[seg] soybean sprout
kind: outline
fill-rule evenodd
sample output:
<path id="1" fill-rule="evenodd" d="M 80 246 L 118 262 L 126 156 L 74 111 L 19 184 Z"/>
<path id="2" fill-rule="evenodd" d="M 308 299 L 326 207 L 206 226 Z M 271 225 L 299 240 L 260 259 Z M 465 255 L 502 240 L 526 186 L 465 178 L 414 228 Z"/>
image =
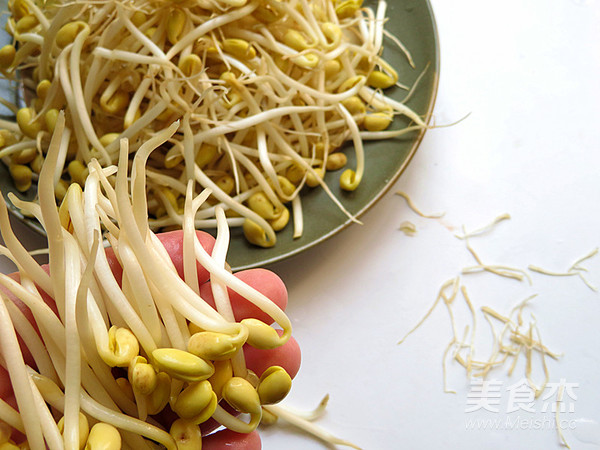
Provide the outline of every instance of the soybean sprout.
<path id="1" fill-rule="evenodd" d="M 218 232 L 212 256 L 202 246 L 192 225 L 194 213 L 210 195 L 206 190 L 196 196 L 190 179 L 185 199 L 184 238 L 192 250 L 184 254 L 184 279 L 180 276 L 157 235 L 149 227 L 146 199 L 146 164 L 156 150 L 176 132 L 178 124 L 160 131 L 140 146 L 129 166 L 129 140 L 120 139 L 118 164 L 104 167 L 92 158 L 83 190 L 76 182 L 69 187 L 59 209 L 55 204 L 54 176 L 65 131 L 65 114 L 59 113 L 39 181 L 40 203 L 14 200 L 42 223 L 49 239 L 49 275 L 36 264 L 11 231 L 5 201 L 0 199 L 0 228 L 6 244 L 1 253 L 11 259 L 19 269 L 20 282 L 0 274 L 0 283 L 6 291 L 0 291 L 0 364 L 8 371 L 18 409 L 0 401 L 0 421 L 23 433 L 31 449 L 83 448 L 110 445 L 120 448 L 154 448 L 155 444 L 174 450 L 188 437 L 193 448 L 201 448 L 200 424 L 212 418 L 234 431 L 245 433 L 254 430 L 261 421 L 263 408 L 281 401 L 291 389 L 291 376 L 280 366 L 268 367 L 260 378 L 246 367 L 242 344 L 264 349 L 282 346 L 291 336 L 291 322 L 277 304 L 232 274 L 225 262 L 229 236 L 223 208 L 215 210 Z M 269 316 L 282 332 L 257 319 L 234 320 L 227 290 L 237 292 Z M 199 294 L 197 277 L 190 275 L 199 263 L 209 272 L 217 309 L 210 307 Z M 39 335 L 4 292 L 10 292 L 30 309 Z M 112 272 L 103 237 L 112 244 L 112 251 L 123 269 L 120 279 Z M 34 355 L 35 368 L 26 364 L 17 338 L 18 333 Z M 169 423 L 159 423 L 153 418 L 168 406 L 177 416 Z M 222 400 L 238 412 L 250 415 L 247 421 L 232 414 L 218 403 Z M 55 301 L 58 316 L 43 299 L 40 287 Z M 314 428 L 307 428 L 321 438 L 329 436 Z M 299 416 L 296 422 L 308 422 Z"/>
<path id="2" fill-rule="evenodd" d="M 130 159 L 147 139 L 181 119 L 180 126 L 148 160 L 147 205 L 151 230 L 183 226 L 186 182 L 193 179 L 195 194 L 208 187 L 212 196 L 200 205 L 194 218 L 196 226 L 216 227 L 215 207 L 222 207 L 232 226 L 242 226 L 249 242 L 267 248 L 276 243 L 276 231 L 285 227 L 291 216 L 287 203 L 292 202 L 294 237 L 302 236 L 301 201 L 294 201 L 305 186 L 321 186 L 348 218 L 357 221 L 323 182 L 324 173 L 347 166 L 340 150 L 348 140 L 353 143 L 357 164 L 340 174 L 340 188 L 353 191 L 360 183 L 367 163 L 362 140 L 387 138 L 427 128 L 425 120 L 405 105 L 382 92 L 400 84 L 398 72 L 381 56 L 385 39 L 390 39 L 412 65 L 412 57 L 399 41 L 384 30 L 387 3 L 379 0 L 375 9 L 361 5 L 363 0 L 204 0 L 197 2 L 167 2 L 160 0 L 79 1 L 61 0 L 40 3 L 29 0 L 11 0 L 7 27 L 13 42 L 0 49 L 0 70 L 9 79 L 21 78 L 27 90 L 28 107 L 15 108 L 17 126 L 6 124 L 1 152 L 19 191 L 28 191 L 45 157 L 59 110 L 66 110 L 66 127 L 73 135 L 65 141 L 58 163 L 56 196 L 60 202 L 73 181 L 83 187 L 93 159 L 104 169 L 118 162 L 120 138 L 128 138 Z M 403 116 L 409 121 L 405 129 L 386 132 L 396 116 Z"/>

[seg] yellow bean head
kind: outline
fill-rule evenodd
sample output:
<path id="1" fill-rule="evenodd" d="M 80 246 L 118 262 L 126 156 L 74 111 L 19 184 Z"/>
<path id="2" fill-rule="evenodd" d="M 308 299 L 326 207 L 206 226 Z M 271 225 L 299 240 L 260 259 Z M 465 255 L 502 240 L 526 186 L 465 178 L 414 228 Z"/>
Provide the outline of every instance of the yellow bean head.
<path id="1" fill-rule="evenodd" d="M 56 122 L 59 115 L 59 113 L 58 109 L 50 109 L 45 113 L 44 118 L 47 130 L 51 133 L 53 133 L 55 128 Z"/>
<path id="2" fill-rule="evenodd" d="M 310 187 L 315 187 L 320 185 L 320 181 L 324 176 L 324 172 L 322 168 L 315 168 L 314 171 L 316 173 L 309 172 L 306 179 L 306 185 Z"/>
<path id="3" fill-rule="evenodd" d="M 226 174 L 227 175 L 220 176 L 215 182 L 219 188 L 221 188 L 225 193 L 230 194 L 232 193 L 235 187 L 235 182 L 234 178 L 230 175 Z"/>
<path id="4" fill-rule="evenodd" d="M 141 356 L 137 356 L 131 360 L 128 370 L 128 374 L 129 380 L 134 390 L 144 395 L 147 395 L 153 392 L 157 385 L 158 381 L 157 374 L 152 365 L 148 364 L 146 359 Z"/>
<path id="5" fill-rule="evenodd" d="M 327 170 L 333 171 L 338 170 L 344 167 L 347 163 L 347 157 L 344 153 L 340 152 L 336 152 L 329 155 L 327 161 L 326 166 Z"/>
<path id="6" fill-rule="evenodd" d="M 358 75 L 357 75 L 347 79 L 347 80 L 342 83 L 338 89 L 338 92 L 343 92 L 347 91 L 351 89 L 360 83 L 364 80 L 364 76 Z"/>
<path id="7" fill-rule="evenodd" d="M 339 61 L 337 60 L 329 60 L 325 62 L 324 67 L 325 75 L 328 79 L 333 77 L 339 73 L 341 69 L 341 65 Z"/>
<path id="8" fill-rule="evenodd" d="M 87 178 L 89 174 L 89 170 L 80 160 L 74 160 L 69 163 L 67 169 L 72 181 L 77 183 L 83 187 Z"/>
<path id="9" fill-rule="evenodd" d="M 112 114 L 116 114 L 125 110 L 130 102 L 129 94 L 123 90 L 120 89 L 110 96 L 102 95 L 100 99 L 100 105 L 103 110 L 107 113 Z"/>
<path id="10" fill-rule="evenodd" d="M 292 380 L 289 374 L 281 366 L 271 366 L 261 375 L 257 389 L 258 394 L 262 405 L 274 404 L 279 402 L 285 398 L 291 389 L 292 385 Z"/>
<path id="11" fill-rule="evenodd" d="M 216 394 L 212 391 L 212 386 L 208 380 L 201 381 L 189 384 L 178 396 L 172 406 L 173 411 L 181 418 L 188 419 L 192 419 L 202 414 L 204 416 L 207 412 L 209 418 L 215 411 L 211 407 L 209 411 L 205 411 L 213 402 L 216 408 Z"/>
<path id="12" fill-rule="evenodd" d="M 319 64 L 320 60 L 319 56 L 312 52 L 302 54 L 298 55 L 289 59 L 295 64 L 305 69 L 311 69 L 315 68 Z"/>
<path id="13" fill-rule="evenodd" d="M 219 360 L 230 359 L 240 349 L 244 342 L 242 341 L 235 341 L 232 336 L 221 333 L 206 331 L 202 331 L 191 336 L 188 342 L 188 351 L 193 354 L 203 359 L 214 361 Z"/>
<path id="14" fill-rule="evenodd" d="M 247 343 L 256 348 L 261 349 L 270 349 L 278 347 L 282 344 L 281 338 L 275 329 L 260 320 L 252 318 L 242 319 L 241 323 L 247 327 L 249 335 L 248 336 Z"/>
<path id="15" fill-rule="evenodd" d="M 304 35 L 298 31 L 293 29 L 288 29 L 283 38 L 283 43 L 297 51 L 302 51 L 310 48 L 310 46 L 306 39 Z"/>
<path id="16" fill-rule="evenodd" d="M 214 159 L 218 152 L 217 147 L 209 144 L 203 144 L 197 151 L 195 159 L 196 164 L 201 168 L 203 168 L 209 164 Z"/>
<path id="17" fill-rule="evenodd" d="M 285 228 L 285 226 L 289 223 L 290 217 L 290 213 L 288 209 L 284 207 L 282 210 L 282 212 L 279 217 L 275 219 L 269 220 L 269 224 L 270 224 L 274 231 L 279 231 Z"/>
<path id="18" fill-rule="evenodd" d="M 340 187 L 344 190 L 348 191 L 352 191 L 356 189 L 360 183 L 360 179 L 356 176 L 356 172 L 351 169 L 346 169 L 340 177 Z"/>
<path id="19" fill-rule="evenodd" d="M 327 43 L 330 48 L 337 47 L 341 41 L 342 32 L 339 26 L 333 23 L 329 22 L 321 23 L 321 29 L 323 33 L 327 39 Z"/>
<path id="20" fill-rule="evenodd" d="M 70 22 L 62 26 L 59 30 L 56 35 L 55 42 L 59 48 L 63 48 L 72 43 L 80 32 L 85 29 L 89 29 L 89 25 L 82 21 L 76 21 L 74 22 Z"/>
<path id="21" fill-rule="evenodd" d="M 348 0 L 342 1 L 337 3 L 335 10 L 336 14 L 340 20 L 346 19 L 351 17 L 355 15 L 362 5 L 362 0 Z"/>
<path id="22" fill-rule="evenodd" d="M 152 358 L 156 366 L 161 370 L 165 372 L 174 378 L 188 382 L 201 381 L 209 378 L 214 372 L 214 366 L 210 363 L 188 352 L 173 348 L 160 348 L 152 351 Z"/>
<path id="23" fill-rule="evenodd" d="M 363 101 L 357 96 L 353 96 L 343 101 L 342 100 L 342 105 L 353 115 L 361 115 L 366 113 L 366 107 Z"/>
<path id="24" fill-rule="evenodd" d="M 265 193 L 262 191 L 254 194 L 248 198 L 247 203 L 249 208 L 265 219 L 272 220 L 277 218 L 281 215 L 282 211 L 281 209 L 274 206 L 269 199 Z"/>
<path id="25" fill-rule="evenodd" d="M 8 69 L 12 64 L 16 55 L 16 50 L 14 46 L 10 44 L 7 44 L 0 48 L 0 68 L 4 69 Z"/>
<path id="26" fill-rule="evenodd" d="M 219 400 L 222 396 L 222 389 L 226 382 L 233 376 L 233 372 L 231 360 L 225 360 L 221 361 L 214 361 L 215 372 L 208 380 L 211 384 L 213 390 L 217 396 Z"/>
<path id="27" fill-rule="evenodd" d="M 227 53 L 233 56 L 244 60 L 248 60 L 253 59 L 256 55 L 256 51 L 251 44 L 246 41 L 242 39 L 236 39 L 232 38 L 230 39 L 225 39 L 222 43 L 223 50 Z"/>
<path id="28" fill-rule="evenodd" d="M 264 408 L 263 409 L 261 419 L 261 425 L 265 425 L 266 426 L 275 424 L 278 420 L 278 418 L 276 415 Z"/>
<path id="29" fill-rule="evenodd" d="M 197 74 L 202 70 L 203 66 L 202 62 L 199 56 L 195 54 L 189 54 L 179 60 L 178 65 L 179 68 L 186 77 L 191 77 Z"/>
<path id="30" fill-rule="evenodd" d="M 263 228 L 253 221 L 249 219 L 245 219 L 243 226 L 243 230 L 245 238 L 251 243 L 258 246 L 266 248 L 271 247 L 275 245 L 275 239 L 268 239 L 266 232 Z"/>
<path id="31" fill-rule="evenodd" d="M 109 342 L 108 348 L 108 352 L 100 351 L 100 355 L 106 364 L 112 367 L 128 367 L 129 363 L 139 352 L 139 344 L 134 334 L 129 329 L 113 326 L 109 329 L 108 338 Z"/>
<path id="32" fill-rule="evenodd" d="M 17 33 L 25 33 L 30 31 L 39 24 L 38 19 L 33 15 L 26 15 L 17 21 L 15 28 Z"/>
<path id="33" fill-rule="evenodd" d="M 363 126 L 366 130 L 374 132 L 386 130 L 389 127 L 393 120 L 393 115 L 389 113 L 383 112 L 376 112 L 371 114 L 366 115 L 364 119 Z"/>
<path id="34" fill-rule="evenodd" d="M 33 172 L 38 174 L 40 173 L 45 159 L 43 155 L 38 153 L 37 153 L 33 160 L 31 161 L 30 166 Z"/>
<path id="35" fill-rule="evenodd" d="M 394 85 L 396 82 L 392 77 L 387 74 L 383 72 L 378 70 L 373 70 L 369 75 L 367 79 L 367 84 L 372 87 L 378 89 L 386 89 Z"/>
<path id="36" fill-rule="evenodd" d="M 167 35 L 168 39 L 171 44 L 176 44 L 179 40 L 184 28 L 186 20 L 186 14 L 183 10 L 179 9 L 172 9 L 168 15 L 167 20 Z"/>
<path id="37" fill-rule="evenodd" d="M 146 406 L 148 414 L 153 415 L 157 414 L 165 408 L 170 398 L 172 381 L 170 376 L 164 372 L 159 372 L 157 375 L 157 381 L 156 386 L 152 393 L 146 396 Z"/>
<path id="38" fill-rule="evenodd" d="M 32 183 L 32 171 L 30 167 L 25 165 L 17 164 L 11 164 L 9 167 L 9 172 L 13 180 L 14 184 L 16 188 L 19 192 L 26 192 L 31 187 Z"/>
<path id="39" fill-rule="evenodd" d="M 231 377 L 225 384 L 222 391 L 223 398 L 227 401 L 228 404 L 239 412 L 253 414 L 260 413 L 261 409 L 260 400 L 257 392 L 250 382 L 243 378 L 239 377 Z"/>
<path id="40" fill-rule="evenodd" d="M 89 425 L 87 418 L 84 414 L 80 412 L 79 415 L 79 449 L 83 449 L 85 447 L 89 434 L 90 430 Z M 64 432 L 64 415 L 57 424 L 58 429 L 61 434 L 65 433 Z M 2 450 L 2 447 L 0 447 L 0 450 Z"/>
<path id="41" fill-rule="evenodd" d="M 286 171 L 286 178 L 292 183 L 296 185 L 300 183 L 305 176 L 306 170 L 302 167 L 296 164 L 292 164 Z"/>
<path id="42" fill-rule="evenodd" d="M 131 18 L 132 23 L 137 27 L 141 26 L 147 21 L 147 17 L 145 13 L 139 10 L 135 11 Z"/>
<path id="43" fill-rule="evenodd" d="M 119 431 L 113 426 L 107 423 L 99 422 L 94 425 L 90 430 L 87 442 L 85 446 L 85 450 L 121 450 L 121 437 Z"/>
<path id="44" fill-rule="evenodd" d="M 38 153 L 36 148 L 31 148 L 27 149 L 24 149 L 12 155 L 12 162 L 18 164 L 27 164 L 31 162 L 35 158 Z"/>
<path id="45" fill-rule="evenodd" d="M 172 424 L 169 432 L 174 439 L 178 450 L 200 450 L 202 447 L 202 433 L 199 426 L 191 421 L 184 419 L 177 419 Z"/>
<path id="46" fill-rule="evenodd" d="M 24 107 L 17 111 L 16 119 L 17 123 L 23 134 L 32 139 L 36 139 L 37 135 L 42 129 L 42 124 L 38 119 L 34 120 L 36 114 L 34 109 L 29 107 Z"/>

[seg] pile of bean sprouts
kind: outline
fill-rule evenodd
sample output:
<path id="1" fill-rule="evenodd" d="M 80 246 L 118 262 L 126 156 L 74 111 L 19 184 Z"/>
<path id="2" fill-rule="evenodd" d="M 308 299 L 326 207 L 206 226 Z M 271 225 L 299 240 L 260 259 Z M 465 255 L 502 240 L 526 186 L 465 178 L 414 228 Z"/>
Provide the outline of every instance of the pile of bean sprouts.
<path id="1" fill-rule="evenodd" d="M 269 247 L 276 243 L 275 231 L 284 228 L 293 216 L 294 237 L 301 236 L 303 225 L 300 192 L 304 186 L 321 186 L 348 216 L 352 217 L 323 181 L 324 172 L 344 168 L 347 156 L 340 150 L 345 142 L 353 142 L 357 167 L 345 169 L 340 176 L 340 187 L 353 191 L 361 182 L 365 165 L 363 139 L 385 139 L 427 126 L 411 109 L 383 94 L 384 89 L 399 85 L 397 72 L 381 57 L 384 37 L 400 47 L 412 65 L 410 55 L 396 38 L 384 30 L 387 2 L 379 0 L 376 9 L 362 6 L 362 0 L 100 0 L 96 1 L 72 0 L 10 0 L 7 29 L 14 41 L 0 50 L 0 70 L 8 79 L 22 78 L 30 93 L 27 107 L 15 108 L 16 123 L 2 122 L 0 157 L 8 164 L 17 189 L 26 191 L 36 179 L 46 156 L 59 110 L 66 111 L 66 126 L 57 161 L 57 197 L 60 202 L 73 181 L 83 186 L 93 158 L 105 169 L 119 160 L 119 140 L 127 137 L 131 156 L 148 140 L 180 120 L 177 130 L 149 158 L 147 167 L 148 225 L 154 230 L 183 226 L 187 183 L 194 179 L 196 194 L 207 187 L 212 193 L 192 217 L 196 228 L 215 228 L 217 205 L 224 210 L 230 226 L 243 226 L 246 238 L 255 245 Z M 412 125 L 400 130 L 387 130 L 396 115 L 406 116 Z"/>
<path id="2" fill-rule="evenodd" d="M 11 201 L 38 219 L 47 232 L 49 248 L 49 274 L 34 261 L 12 232 L 5 203 L 0 200 L 0 228 L 7 247 L 0 247 L 2 254 L 14 261 L 19 270 L 20 282 L 2 273 L 0 283 L 32 311 L 35 328 L 9 298 L 0 293 L 0 363 L 9 373 L 19 411 L 0 400 L 0 421 L 25 434 L 30 449 L 82 448 L 88 439 L 91 448 L 121 448 L 110 439 L 122 439 L 123 448 L 143 449 L 156 442 L 168 449 L 200 447 L 200 424 L 211 417 L 229 429 L 247 434 L 259 424 L 264 406 L 280 401 L 291 388 L 291 378 L 282 367 L 270 366 L 260 378 L 247 369 L 241 347 L 245 342 L 257 348 L 275 348 L 289 340 L 292 324 L 280 308 L 267 297 L 231 274 L 225 262 L 229 236 L 223 208 L 215 208 L 218 232 L 211 256 L 202 246 L 193 227 L 193 216 L 210 193 L 193 194 L 193 180 L 189 181 L 185 199 L 183 235 L 184 244 L 183 265 L 184 278 L 180 277 L 165 249 L 148 224 L 146 193 L 146 164 L 152 153 L 175 134 L 178 123 L 160 132 L 139 147 L 128 171 L 128 140 L 120 141 L 118 165 L 103 167 L 93 158 L 89 164 L 90 172 L 83 189 L 76 183 L 70 186 L 60 209 L 55 205 L 54 188 L 60 169 L 58 162 L 66 129 L 64 114 L 60 112 L 39 179 L 39 203 L 19 201 L 13 194 Z M 228 288 L 244 296 L 281 326 L 282 333 L 255 318 L 235 322 L 228 294 Z M 197 263 L 209 270 L 216 311 L 199 296 Z M 113 275 L 101 237 L 103 228 L 123 271 L 121 283 Z M 180 417 L 165 428 L 151 418 L 168 405 Z M 26 365 L 17 338 L 17 333 L 31 352 L 37 368 Z M 222 398 L 236 410 L 250 415 L 248 423 L 230 413 L 218 403 Z M 39 288 L 50 295 L 56 303 L 57 314 L 43 301 Z M 194 436 L 191 447 L 178 447 L 183 436 Z M 115 173 L 117 178 L 114 187 L 107 178 Z M 87 431 L 93 424 L 98 424 L 102 431 Z M 116 446 L 97 447 L 101 442 Z"/>

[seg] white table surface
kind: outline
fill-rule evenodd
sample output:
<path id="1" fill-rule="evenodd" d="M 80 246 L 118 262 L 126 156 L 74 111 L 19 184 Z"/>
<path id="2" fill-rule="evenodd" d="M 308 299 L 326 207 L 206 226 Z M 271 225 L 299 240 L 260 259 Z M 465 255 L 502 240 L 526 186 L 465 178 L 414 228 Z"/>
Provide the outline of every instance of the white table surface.
<path id="1" fill-rule="evenodd" d="M 441 48 L 441 76 L 435 114 L 437 124 L 451 123 L 470 113 L 468 118 L 455 126 L 428 131 L 412 163 L 389 193 L 362 218 L 364 225 L 354 225 L 324 243 L 292 259 L 270 266 L 287 283 L 290 300 L 288 311 L 303 352 L 303 364 L 285 405 L 311 410 L 327 392 L 331 398 L 326 414 L 316 423 L 366 449 L 433 449 L 437 448 L 544 449 L 560 448 L 552 414 L 541 398 L 528 410 L 507 413 L 511 387 L 523 379 L 525 370 L 523 358 L 509 378 L 506 365 L 490 373 L 489 380 L 498 380 L 499 413 L 480 409 L 469 413 L 467 399 L 471 386 L 461 365 L 448 362 L 448 384 L 457 394 L 443 392 L 442 355 L 453 333 L 445 308 L 441 304 L 423 326 L 399 346 L 396 342 L 418 321 L 434 301 L 441 284 L 474 263 L 463 242 L 452 235 L 463 225 L 472 230 L 507 212 L 513 217 L 487 234 L 470 241 L 486 262 L 524 268 L 532 264 L 559 271 L 600 245 L 600 2 L 592 0 L 478 2 L 473 0 L 433 1 Z M 460 276 L 476 308 L 487 305 L 503 313 L 529 295 L 538 294 L 524 318 L 534 314 L 545 346 L 564 355 L 548 362 L 551 384 L 562 380 L 574 387 L 575 399 L 565 393 L 564 399 L 575 411 L 560 414 L 566 440 L 575 450 L 600 447 L 600 354 L 597 349 L 600 294 L 589 289 L 578 277 L 550 277 L 531 273 L 532 284 L 484 273 Z M 321 449 L 323 444 L 289 428 L 273 427 L 262 432 L 264 449 Z M 490 329 L 478 310 L 477 356 L 487 356 L 491 342 Z M 442 221 L 417 216 L 394 191 L 404 190 L 424 212 L 446 212 Z M 600 286 L 600 255 L 585 264 L 589 281 Z M 43 246 L 43 239 L 17 225 L 19 235 L 30 249 Z M 404 221 L 411 221 L 419 229 L 415 237 L 407 236 L 397 228 Z M 467 315 L 458 314 L 462 332 Z M 10 270 L 3 261 L 0 270 Z"/>

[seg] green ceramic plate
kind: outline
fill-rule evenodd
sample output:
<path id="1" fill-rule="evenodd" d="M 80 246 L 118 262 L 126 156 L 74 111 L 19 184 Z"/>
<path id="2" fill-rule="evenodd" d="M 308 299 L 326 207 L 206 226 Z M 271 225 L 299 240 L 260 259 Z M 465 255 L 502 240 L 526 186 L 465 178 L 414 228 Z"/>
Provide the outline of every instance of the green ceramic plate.
<path id="1" fill-rule="evenodd" d="M 429 117 L 432 112 L 437 91 L 439 71 L 439 52 L 436 27 L 432 9 L 428 0 L 389 0 L 388 5 L 388 18 L 386 29 L 399 38 L 410 52 L 416 68 L 411 68 L 402 52 L 387 40 L 384 56 L 399 72 L 401 82 L 410 86 L 423 74 L 414 93 L 406 104 L 422 116 Z M 346 215 L 340 211 L 322 189 L 306 189 L 302 196 L 304 216 L 304 233 L 301 238 L 292 239 L 292 224 L 277 234 L 277 245 L 268 249 L 254 247 L 245 240 L 240 229 L 232 229 L 230 250 L 228 260 L 233 269 L 240 269 L 266 265 L 295 255 L 327 239 L 352 223 Z M 356 191 L 348 193 L 339 188 L 338 180 L 340 172 L 328 173 L 325 180 L 335 195 L 351 213 L 358 217 L 376 202 L 394 183 L 409 163 L 423 137 L 424 132 L 415 132 L 400 138 L 383 141 L 370 142 L 365 145 L 366 165 L 364 178 Z M 15 189 L 4 165 L 0 164 L 0 188 L 5 196 Z M 0 86 L 0 95 L 12 101 L 15 97 L 15 86 Z M 34 229 L 43 232 L 38 223 L 24 217 L 17 211 L 13 212 Z M 403 100 L 407 92 L 398 88 L 391 96 L 398 100 Z M 401 128 L 407 123 L 398 117 L 392 128 Z M 350 167 L 354 166 L 353 152 L 351 148 L 347 152 Z M 23 198 L 33 198 L 32 192 L 25 196 L 18 194 Z M 367 4 L 376 4 L 370 0 Z"/>

